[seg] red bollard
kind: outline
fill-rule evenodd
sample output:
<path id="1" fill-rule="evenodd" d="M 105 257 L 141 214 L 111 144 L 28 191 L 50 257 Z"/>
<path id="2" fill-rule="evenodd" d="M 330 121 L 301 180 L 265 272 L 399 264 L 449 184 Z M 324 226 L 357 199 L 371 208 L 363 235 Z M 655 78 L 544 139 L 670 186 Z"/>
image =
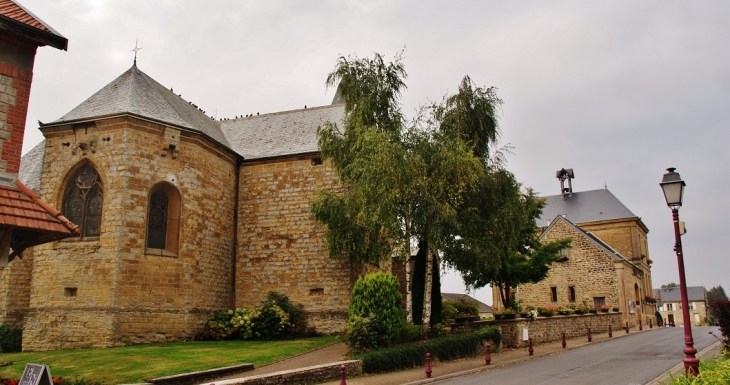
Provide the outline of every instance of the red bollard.
<path id="1" fill-rule="evenodd" d="M 653 327 L 653 323 L 651 318 L 649 320 L 649 324 L 651 330 Z"/>
<path id="2" fill-rule="evenodd" d="M 562 347 L 565 348 L 566 346 L 566 336 L 564 331 L 562 334 Z"/>
<path id="3" fill-rule="evenodd" d="M 432 372 L 430 361 L 431 361 L 431 357 L 430 353 L 427 353 L 426 358 L 426 367 L 425 371 L 426 375 L 426 378 L 431 378 Z"/>
<path id="4" fill-rule="evenodd" d="M 491 346 L 488 342 L 486 345 L 486 346 L 485 364 L 490 366 L 491 360 Z"/>
<path id="5" fill-rule="evenodd" d="M 591 342 L 592 341 L 591 328 L 588 328 L 588 332 L 587 336 L 588 342 Z"/>
<path id="6" fill-rule="evenodd" d="M 346 366 L 344 365 L 342 365 L 340 369 L 341 373 L 341 383 L 340 381 L 339 385 L 346 385 L 346 376 L 345 378 Z"/>
<path id="7" fill-rule="evenodd" d="M 529 339 L 529 346 L 528 353 L 529 351 L 529 356 L 533 356 L 534 351 L 533 346 L 533 339 L 531 336 Z"/>
<path id="8" fill-rule="evenodd" d="M 609 338 L 612 338 L 612 327 L 610 323 L 608 326 L 608 334 Z"/>
<path id="9" fill-rule="evenodd" d="M 629 327 L 628 322 L 625 323 L 626 327 L 625 325 L 626 334 L 629 334 Z"/>

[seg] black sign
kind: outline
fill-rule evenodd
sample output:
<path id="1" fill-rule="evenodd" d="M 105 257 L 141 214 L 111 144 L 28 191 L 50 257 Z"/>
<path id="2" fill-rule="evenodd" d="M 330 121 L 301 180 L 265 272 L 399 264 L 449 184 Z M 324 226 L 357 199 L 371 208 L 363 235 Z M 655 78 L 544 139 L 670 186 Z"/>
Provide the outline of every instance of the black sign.
<path id="1" fill-rule="evenodd" d="M 49 367 L 47 365 L 43 365 L 28 363 L 26 366 L 18 384 L 19 385 L 53 385 Z"/>

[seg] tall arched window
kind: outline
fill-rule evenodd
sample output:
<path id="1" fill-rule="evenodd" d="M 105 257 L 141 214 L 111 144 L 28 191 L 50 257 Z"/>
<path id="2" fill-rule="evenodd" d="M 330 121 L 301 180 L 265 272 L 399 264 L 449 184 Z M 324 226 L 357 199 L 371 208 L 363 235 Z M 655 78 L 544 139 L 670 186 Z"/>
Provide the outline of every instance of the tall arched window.
<path id="1" fill-rule="evenodd" d="M 180 213 L 180 195 L 177 189 L 172 185 L 165 182 L 156 184 L 151 190 L 150 194 L 148 211 L 147 236 L 146 246 L 147 248 L 147 254 L 155 254 L 172 256 L 177 254 L 178 248 Z"/>
<path id="2" fill-rule="evenodd" d="M 79 226 L 81 233 L 81 238 L 94 237 L 98 237 L 100 233 L 101 222 L 103 203 L 103 192 L 101 180 L 97 172 L 91 164 L 87 163 L 80 168 L 68 182 L 64 191 L 64 197 L 62 206 L 64 215 L 73 223 Z"/>

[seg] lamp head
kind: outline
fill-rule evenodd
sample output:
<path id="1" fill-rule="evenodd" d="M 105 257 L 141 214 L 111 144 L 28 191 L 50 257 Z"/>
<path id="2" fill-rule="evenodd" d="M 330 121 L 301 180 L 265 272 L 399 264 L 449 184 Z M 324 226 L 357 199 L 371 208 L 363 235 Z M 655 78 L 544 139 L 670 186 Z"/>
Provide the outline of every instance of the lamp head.
<path id="1" fill-rule="evenodd" d="M 667 204 L 671 209 L 677 209 L 682 206 L 683 194 L 685 183 L 681 178 L 679 174 L 675 172 L 676 168 L 668 168 L 666 173 L 663 176 L 662 182 L 660 184 L 663 190 Z"/>

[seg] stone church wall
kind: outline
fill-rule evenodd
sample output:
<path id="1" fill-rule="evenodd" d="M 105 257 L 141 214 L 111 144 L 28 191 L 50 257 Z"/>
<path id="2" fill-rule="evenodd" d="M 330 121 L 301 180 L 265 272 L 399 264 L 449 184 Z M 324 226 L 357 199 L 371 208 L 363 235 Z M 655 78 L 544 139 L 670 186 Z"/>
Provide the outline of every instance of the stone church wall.
<path id="1" fill-rule="evenodd" d="M 309 323 L 320 333 L 342 332 L 346 324 L 347 306 L 354 276 L 348 262 L 338 262 L 329 258 L 325 243 L 325 227 L 317 224 L 308 209 L 317 192 L 322 189 L 337 190 L 343 188 L 338 183 L 335 173 L 328 163 L 319 164 L 310 157 L 300 157 L 258 162 L 244 163 L 240 173 L 239 214 L 235 302 L 237 307 L 246 307 L 256 305 L 265 298 L 269 291 L 275 291 L 287 295 L 294 304 L 302 303 L 310 316 Z"/>
<path id="2" fill-rule="evenodd" d="M 13 323 L 22 324 L 26 312 L 28 307 L 30 291 L 33 256 L 32 250 L 26 250 L 23 255 L 22 259 L 16 258 L 4 269 L 0 270 L 0 324 L 5 323 Z"/>
<path id="3" fill-rule="evenodd" d="M 210 311 L 228 308 L 232 300 L 233 217 L 235 201 L 235 156 L 199 135 L 170 129 L 158 124 L 130 117 L 104 119 L 85 126 L 63 126 L 43 128 L 46 144 L 40 195 L 57 207 L 62 207 L 64 185 L 79 163 L 86 159 L 95 166 L 103 182 L 103 205 L 101 237 L 86 240 L 72 239 L 36 247 L 29 308 L 24 327 L 24 350 L 40 350 L 89 347 L 104 347 L 136 343 L 167 341 L 190 337 L 200 326 Z M 147 214 L 150 190 L 158 182 L 166 182 L 176 187 L 180 195 L 180 223 L 177 253 L 163 253 L 146 250 Z M 172 132 L 177 138 L 174 148 L 167 145 Z"/>
<path id="4" fill-rule="evenodd" d="M 520 285 L 517 290 L 518 299 L 522 300 L 522 306 L 540 306 L 551 305 L 555 307 L 581 304 L 585 301 L 589 306 L 593 306 L 593 297 L 604 297 L 607 305 L 613 307 L 620 307 L 618 278 L 614 269 L 613 257 L 608 254 L 564 222 L 557 222 L 543 238 L 545 242 L 566 238 L 572 239 L 571 247 L 569 251 L 568 261 L 554 263 L 547 277 L 539 283 Z M 569 302 L 569 290 L 571 286 L 575 287 L 576 302 Z M 551 287 L 557 287 L 557 301 L 553 303 Z"/>

